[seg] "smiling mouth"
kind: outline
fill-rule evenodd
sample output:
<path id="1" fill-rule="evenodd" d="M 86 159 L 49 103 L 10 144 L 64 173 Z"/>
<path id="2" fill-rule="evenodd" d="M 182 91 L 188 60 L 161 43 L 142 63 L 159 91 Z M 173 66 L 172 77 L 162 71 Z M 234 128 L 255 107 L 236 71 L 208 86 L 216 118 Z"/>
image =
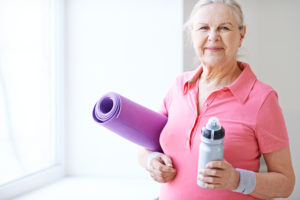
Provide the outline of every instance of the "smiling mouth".
<path id="1" fill-rule="evenodd" d="M 214 52 L 221 51 L 225 48 L 219 47 L 205 47 L 205 51 L 206 50 Z"/>

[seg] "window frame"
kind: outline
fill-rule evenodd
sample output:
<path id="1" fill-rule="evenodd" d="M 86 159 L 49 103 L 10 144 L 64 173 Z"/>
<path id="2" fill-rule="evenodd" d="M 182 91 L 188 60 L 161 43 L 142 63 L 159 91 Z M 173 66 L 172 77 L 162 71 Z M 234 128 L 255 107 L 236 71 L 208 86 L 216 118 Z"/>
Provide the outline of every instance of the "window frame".
<path id="1" fill-rule="evenodd" d="M 64 142 L 64 0 L 50 0 L 50 7 L 51 19 L 50 24 L 51 30 L 50 43 L 51 69 L 54 75 L 52 81 L 54 86 L 52 91 L 53 100 L 54 104 L 53 123 L 55 135 L 56 149 L 55 155 L 56 159 L 56 163 L 49 167 L 24 176 L 1 185 L 0 186 L 0 199 L 8 199 L 16 197 L 59 179 L 65 176 Z"/>

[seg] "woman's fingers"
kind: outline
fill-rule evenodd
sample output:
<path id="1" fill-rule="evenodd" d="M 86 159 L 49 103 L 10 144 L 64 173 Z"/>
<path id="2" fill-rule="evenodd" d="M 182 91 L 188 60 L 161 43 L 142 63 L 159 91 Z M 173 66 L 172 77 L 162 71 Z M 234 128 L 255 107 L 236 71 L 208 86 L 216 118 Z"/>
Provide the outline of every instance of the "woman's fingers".
<path id="1" fill-rule="evenodd" d="M 201 176 L 201 175 L 197 178 L 203 182 L 213 184 L 211 183 L 216 184 L 221 184 L 222 182 L 222 178 L 218 177 L 208 176 Z"/>
<path id="2" fill-rule="evenodd" d="M 157 181 L 163 183 L 168 182 L 174 179 L 176 175 L 176 169 L 173 168 L 171 159 L 168 157 L 164 155 L 163 156 L 159 156 L 151 160 L 150 167 L 149 171 L 152 178 Z"/>
<path id="3" fill-rule="evenodd" d="M 161 159 L 165 164 L 166 166 L 173 167 L 172 162 L 172 161 L 168 156 L 164 155 L 160 157 L 162 158 Z"/>
<path id="4" fill-rule="evenodd" d="M 226 161 L 211 161 L 213 162 L 209 162 L 206 166 L 208 168 L 199 170 L 199 174 L 198 179 L 202 181 L 205 184 L 203 185 L 207 184 L 207 188 L 210 189 L 232 189 L 236 188 L 237 185 L 239 180 L 239 176 L 238 173 L 235 168 L 233 168 L 231 164 Z"/>
<path id="5" fill-rule="evenodd" d="M 204 183 L 204 187 L 206 187 L 208 189 L 223 189 L 222 185 L 220 184 L 214 184 Z"/>
<path id="6" fill-rule="evenodd" d="M 231 165 L 231 164 L 226 161 L 227 160 L 223 160 L 221 161 L 212 161 L 208 163 L 207 162 L 206 168 L 207 168 L 214 169 L 212 168 L 221 169 L 225 169 L 232 166 Z"/>
<path id="7" fill-rule="evenodd" d="M 220 177 L 221 175 L 221 174 L 220 170 L 216 169 L 200 169 L 199 172 L 199 174 L 208 175 L 206 176 L 211 176 Z"/>
<path id="8" fill-rule="evenodd" d="M 172 168 L 171 169 L 163 171 L 155 170 L 150 172 L 151 177 L 155 180 L 162 183 L 168 182 L 174 179 L 176 175 L 176 170 Z"/>
<path id="9" fill-rule="evenodd" d="M 154 170 L 163 171 L 169 171 L 170 169 L 170 167 L 165 164 L 161 157 L 156 157 L 158 158 L 154 158 L 151 163 L 152 163 L 152 167 Z"/>

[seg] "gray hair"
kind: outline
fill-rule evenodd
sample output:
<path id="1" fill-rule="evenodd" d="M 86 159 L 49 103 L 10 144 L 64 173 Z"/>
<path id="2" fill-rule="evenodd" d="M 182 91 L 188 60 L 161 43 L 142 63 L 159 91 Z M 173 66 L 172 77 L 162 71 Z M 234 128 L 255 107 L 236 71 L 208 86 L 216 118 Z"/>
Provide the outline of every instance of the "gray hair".
<path id="1" fill-rule="evenodd" d="M 188 20 L 187 21 L 184 25 L 184 29 L 188 31 L 189 32 L 191 32 L 192 28 L 193 19 L 197 13 L 199 9 L 203 6 L 208 4 L 219 3 L 223 3 L 231 7 L 236 17 L 238 24 L 240 30 L 242 30 L 244 21 L 243 13 L 240 5 L 235 1 L 237 0 L 199 0 L 195 5 Z"/>

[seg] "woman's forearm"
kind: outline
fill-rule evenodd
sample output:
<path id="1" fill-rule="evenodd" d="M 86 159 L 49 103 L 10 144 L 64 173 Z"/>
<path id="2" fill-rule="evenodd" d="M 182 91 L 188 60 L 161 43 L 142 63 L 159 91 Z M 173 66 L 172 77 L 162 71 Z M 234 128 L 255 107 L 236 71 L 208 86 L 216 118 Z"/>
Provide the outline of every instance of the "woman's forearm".
<path id="1" fill-rule="evenodd" d="M 268 172 L 266 173 L 256 173 L 256 186 L 254 190 L 250 195 L 257 198 L 266 199 L 280 197 L 288 197 L 292 192 L 294 187 L 295 181 L 295 177 L 294 179 L 293 171 L 291 175 L 292 176 L 286 175 L 290 173 L 284 174 L 276 172 Z"/>
<path id="2" fill-rule="evenodd" d="M 138 159 L 139 163 L 142 167 L 146 169 L 147 167 L 147 161 L 148 157 L 152 152 L 152 151 L 145 149 L 140 149 L 138 153 Z"/>

